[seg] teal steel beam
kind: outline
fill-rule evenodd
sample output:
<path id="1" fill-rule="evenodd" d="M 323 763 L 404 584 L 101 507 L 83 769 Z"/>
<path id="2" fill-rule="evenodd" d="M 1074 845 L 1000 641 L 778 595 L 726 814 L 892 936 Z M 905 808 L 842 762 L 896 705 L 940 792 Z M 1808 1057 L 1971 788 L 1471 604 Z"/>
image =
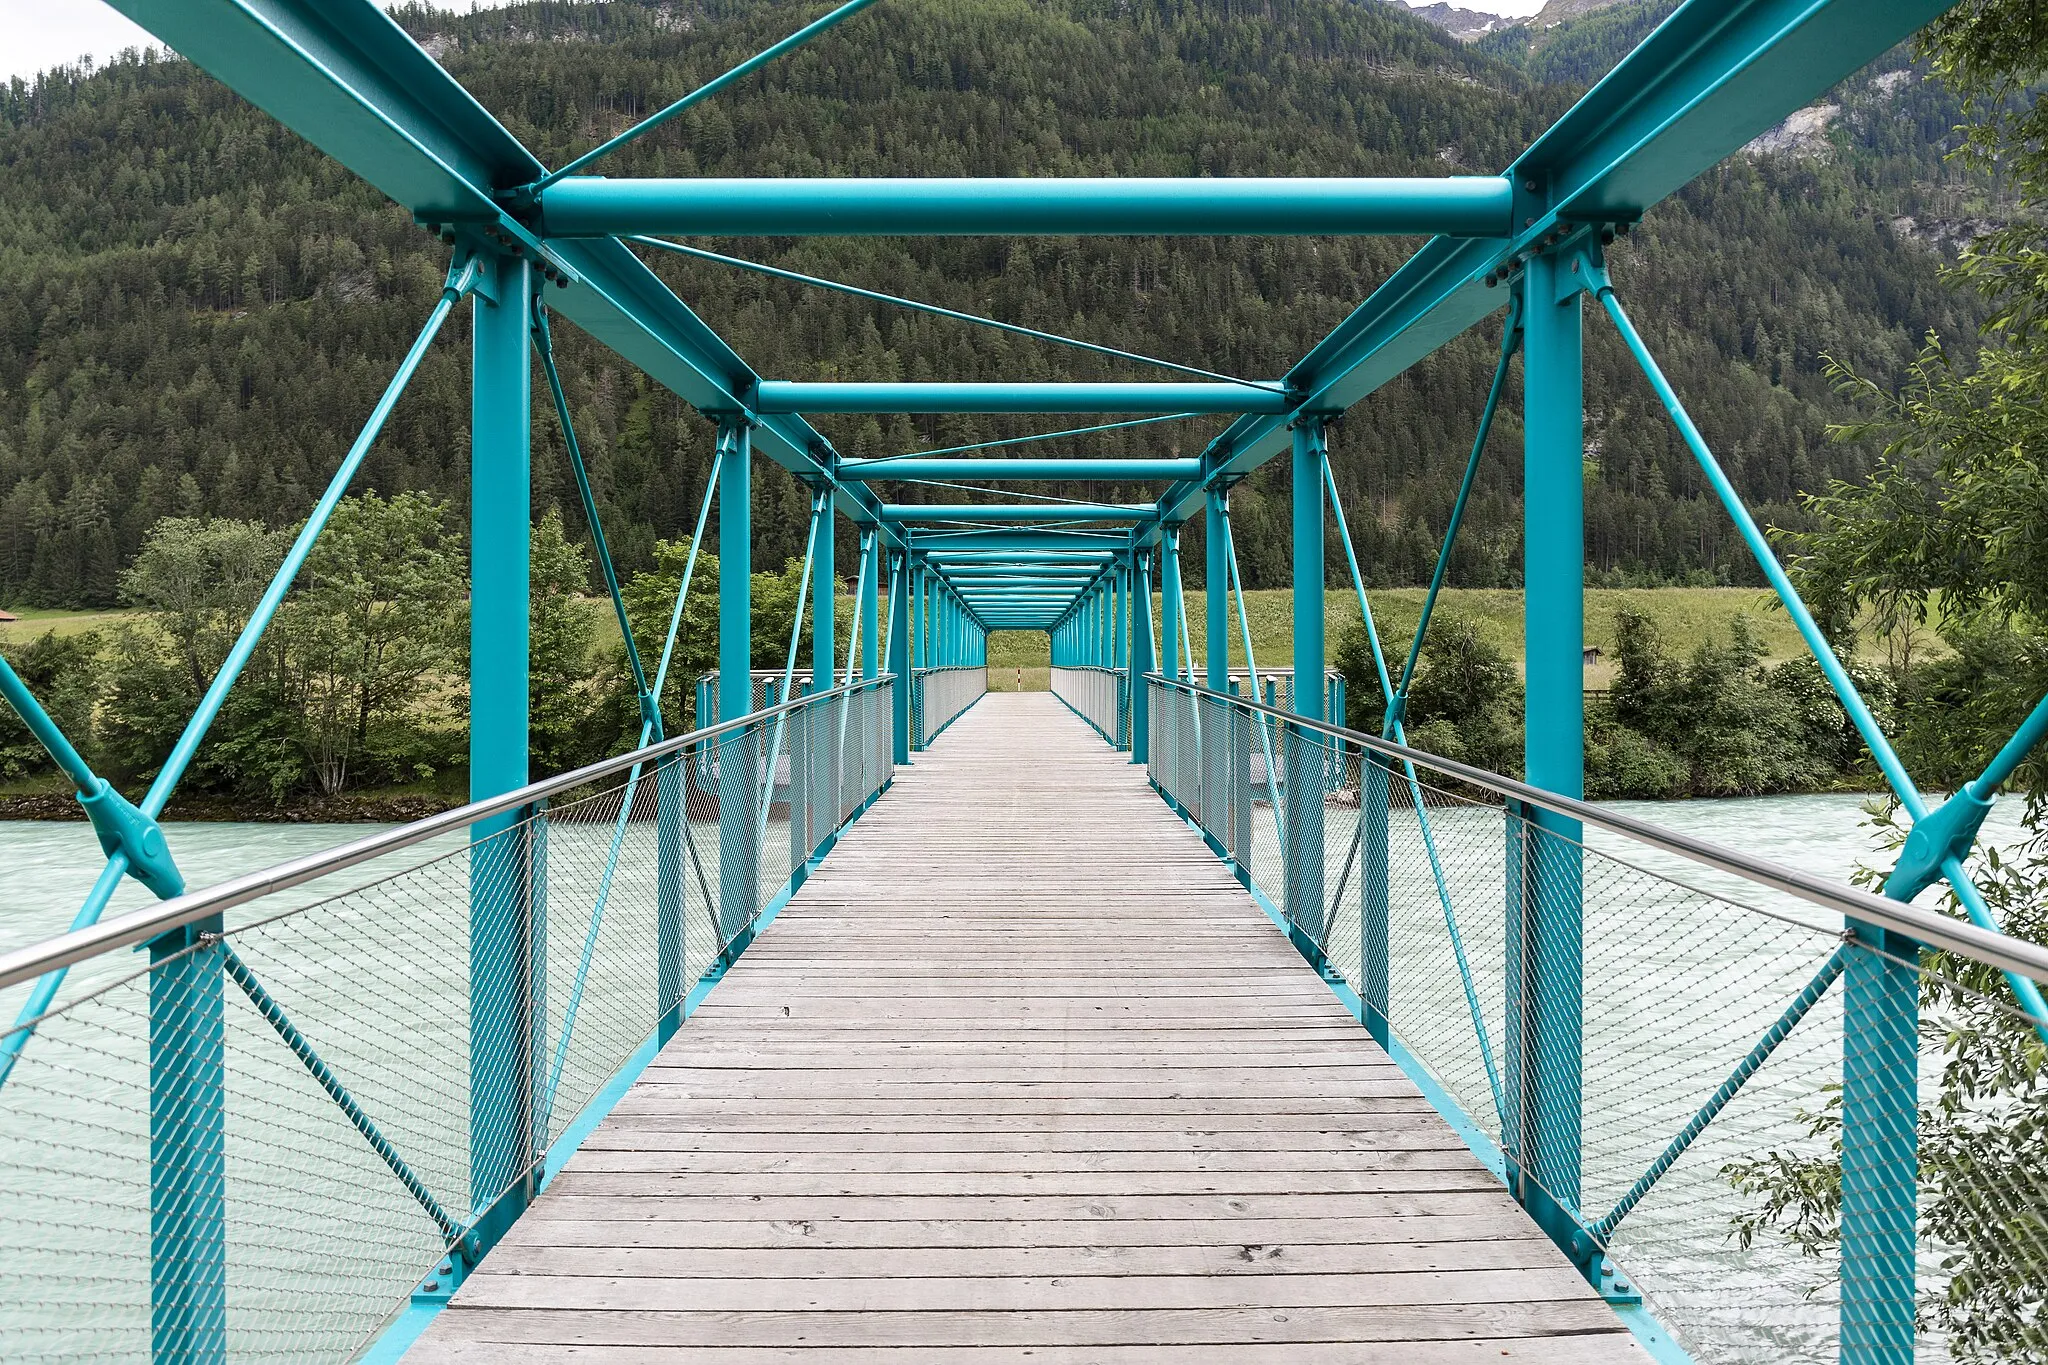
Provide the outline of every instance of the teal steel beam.
<path id="1" fill-rule="evenodd" d="M 1541 246 L 1597 230 L 1602 223 L 1627 223 L 1940 15 L 1952 0 L 1688 0 L 1520 157 L 1506 174 L 1516 193 L 1515 238 L 1509 242 L 1439 237 L 1426 244 L 1287 374 L 1303 410 L 1332 413 L 1348 409 L 1507 303 L 1503 280 Z M 1204 451 L 1205 479 L 1176 486 L 1161 502 L 1168 519 L 1184 520 L 1199 513 L 1207 481 L 1237 479 L 1289 449 L 1285 420 L 1254 416 L 1235 421 Z M 1147 530 L 1140 543 L 1156 543 L 1156 532 Z"/>
<path id="2" fill-rule="evenodd" d="M 603 237 L 655 232 L 701 236 L 1184 235 L 1435 235 L 1504 238 L 1512 231 L 1514 198 L 1510 184 L 1498 176 L 1293 178 L 1261 177 L 676 179 L 577 177 L 557 180 L 538 195 L 539 227 L 549 237 Z"/>
<path id="3" fill-rule="evenodd" d="M 896 480 L 912 482 L 930 480 L 965 481 L 1078 481 L 1133 482 L 1185 480 L 1200 476 L 1199 458 L 1065 459 L 936 459 L 913 456 L 843 462 L 836 471 L 841 479 L 860 481 Z"/>
<path id="4" fill-rule="evenodd" d="M 181 54 L 349 168 L 451 242 L 486 251 L 518 249 L 560 288 L 550 296 L 552 308 L 702 412 L 744 411 L 758 376 L 625 246 L 609 239 L 545 242 L 520 219 L 509 191 L 543 177 L 545 168 L 371 0 L 118 0 L 114 6 Z M 762 421 L 755 440 L 764 455 L 804 478 L 829 477 L 828 441 L 800 417 L 782 416 Z M 842 490 L 835 504 L 848 511 L 872 503 L 864 489 Z"/>
<path id="5" fill-rule="evenodd" d="M 1113 555 L 1131 544 L 1130 533 L 1055 527 L 1016 528 L 988 527 L 979 529 L 957 528 L 918 532 L 918 545 L 926 554 L 947 554 L 956 552 L 1011 553 L 1021 551 L 1046 550 L 1058 553 L 1110 551 Z"/>
<path id="6" fill-rule="evenodd" d="M 487 280 L 473 296 L 472 345 L 469 788 L 471 800 L 480 800 L 525 786 L 529 779 L 529 628 L 531 501 L 531 381 L 532 273 L 529 258 L 500 254 L 487 261 Z M 487 1246 L 532 1198 L 545 1140 L 534 1126 L 541 1062 L 538 1031 L 546 1022 L 534 1009 L 546 964 L 543 895 L 545 856 L 536 818 L 512 812 L 473 824 L 470 833 L 470 1205 L 492 1211 L 481 1241 Z"/>
<path id="7" fill-rule="evenodd" d="M 949 568 L 969 568 L 1006 565 L 1038 565 L 1052 567 L 1071 565 L 1097 566 L 1115 556 L 1112 549 L 1060 551 L 1056 550 L 1013 549 L 1005 551 L 991 550 L 926 550 L 929 560 Z M 921 536 L 919 542 L 921 549 L 929 543 L 928 537 Z"/>
<path id="8" fill-rule="evenodd" d="M 148 1196 L 151 1360 L 179 1365 L 228 1360 L 228 1251 L 225 993 L 220 951 L 222 919 L 215 915 L 150 941 L 147 984 L 149 1183 Z"/>
<path id="9" fill-rule="evenodd" d="M 1130 750 L 1132 763 L 1142 765 L 1148 763 L 1150 735 L 1149 692 L 1145 679 L 1158 668 L 1151 602 L 1151 552 L 1133 549 L 1129 574 L 1131 582 L 1130 605 L 1127 611 L 1128 629 L 1125 684 L 1130 716 Z"/>
<path id="10" fill-rule="evenodd" d="M 1005 524 L 1045 521 L 1070 522 L 1148 521 L 1155 513 L 1150 504 L 1115 504 L 1048 502 L 1019 504 L 883 504 L 878 511 L 883 523 L 962 522 Z"/>
<path id="11" fill-rule="evenodd" d="M 873 680 L 882 672 L 878 649 L 880 549 L 880 537 L 873 530 L 862 533 L 862 575 L 858 591 L 857 613 L 860 625 L 861 676 L 863 680 Z"/>
<path id="12" fill-rule="evenodd" d="M 1205 685 L 1213 691 L 1228 691 L 1228 618 L 1227 491 L 1212 487 L 1204 498 L 1205 532 Z"/>
<path id="13" fill-rule="evenodd" d="M 1089 564 L 1055 565 L 1025 563 L 1010 567 L 995 565 L 935 565 L 934 570 L 955 586 L 997 584 L 1040 583 L 1079 583 L 1092 580 L 1099 566 Z"/>
<path id="14" fill-rule="evenodd" d="M 1025 383 L 989 382 L 853 382 L 761 380 L 753 392 L 753 408 L 767 414 L 836 413 L 894 414 L 899 413 L 1278 413 L 1290 407 L 1288 396 L 1277 386 L 1217 382 Z"/>
<path id="15" fill-rule="evenodd" d="M 719 467 L 719 525 L 718 718 L 721 723 L 739 719 L 753 712 L 751 665 L 751 428 L 743 418 L 727 418 L 720 422 L 715 459 Z M 762 734 L 757 727 L 734 731 L 719 740 L 716 759 L 719 800 L 719 905 L 716 913 L 719 947 L 731 942 L 751 922 L 759 903 L 759 843 L 754 822 L 739 815 L 754 810 Z"/>
<path id="16" fill-rule="evenodd" d="M 911 570 L 908 554 L 898 553 L 892 556 L 889 592 L 887 651 L 889 668 L 895 679 L 892 691 L 894 761 L 900 765 L 909 764 L 911 751 L 911 681 L 909 644 L 911 629 L 909 594 Z"/>
<path id="17" fill-rule="evenodd" d="M 1326 450 L 1324 424 L 1312 416 L 1296 423 L 1293 432 L 1291 469 L 1293 666 L 1292 711 L 1312 721 L 1324 721 L 1326 678 L 1325 605 L 1326 564 L 1323 471 Z M 1283 904 L 1288 920 L 1320 949 L 1328 942 L 1324 857 L 1326 793 L 1331 785 L 1327 769 L 1334 755 L 1321 737 L 1290 727 L 1285 736 L 1285 793 L 1273 793 L 1276 804 L 1284 800 L 1286 809 Z"/>
<path id="18" fill-rule="evenodd" d="M 1162 550 L 1161 587 L 1161 632 L 1163 646 L 1160 670 L 1171 680 L 1182 681 L 1181 628 L 1182 590 L 1179 560 L 1179 526 L 1164 527 Z"/>
<path id="19" fill-rule="evenodd" d="M 1529 785 L 1575 799 L 1583 794 L 1584 734 L 1583 678 L 1584 468 L 1582 298 L 1565 256 L 1548 252 L 1533 259 L 1523 280 L 1526 764 Z M 1575 1212 L 1582 1202 L 1583 834 L 1579 821 L 1533 809 L 1510 823 L 1507 955 L 1507 1133 L 1503 1144 L 1513 1193 L 1555 1242 L 1570 1251 L 1578 1230 Z"/>

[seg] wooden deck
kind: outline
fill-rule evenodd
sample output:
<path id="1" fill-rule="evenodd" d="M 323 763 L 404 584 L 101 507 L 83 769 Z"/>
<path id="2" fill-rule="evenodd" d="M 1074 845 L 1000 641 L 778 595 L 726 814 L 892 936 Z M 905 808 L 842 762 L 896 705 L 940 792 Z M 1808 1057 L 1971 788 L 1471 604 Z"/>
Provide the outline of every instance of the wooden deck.
<path id="1" fill-rule="evenodd" d="M 855 827 L 435 1322 L 408 1359 L 429 1362 L 642 1359 L 1316 1362 L 1646 1361 L 1619 1323 L 1343 1009 L 1216 860 L 1125 761 L 1047 694 L 989 695 L 959 720 Z"/>

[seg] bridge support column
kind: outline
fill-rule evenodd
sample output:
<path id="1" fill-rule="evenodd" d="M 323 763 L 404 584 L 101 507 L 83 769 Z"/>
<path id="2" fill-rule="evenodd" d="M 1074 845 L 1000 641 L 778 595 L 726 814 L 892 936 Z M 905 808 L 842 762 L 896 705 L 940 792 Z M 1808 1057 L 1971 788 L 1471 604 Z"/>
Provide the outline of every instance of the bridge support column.
<path id="1" fill-rule="evenodd" d="M 893 713 L 894 761 L 900 765 L 909 763 L 911 738 L 910 609 L 909 598 L 912 570 L 908 555 L 899 553 L 893 556 L 894 567 L 891 575 L 889 617 L 888 668 L 895 676 Z"/>
<path id="2" fill-rule="evenodd" d="M 1226 529 L 1227 492 L 1211 485 L 1205 501 L 1204 530 L 1204 595 L 1205 629 L 1203 683 L 1211 692 L 1228 692 L 1228 579 Z M 1201 720 L 1204 737 L 1201 788 L 1205 824 L 1214 832 L 1235 827 L 1211 821 L 1230 809 L 1235 793 L 1231 778 L 1235 726 L 1225 722 L 1220 702 L 1197 705 L 1196 713 L 1209 712 Z M 1227 855 L 1239 857 L 1240 847 L 1231 842 Z M 1192 657 L 1188 663 L 1190 680 L 1196 676 Z"/>
<path id="3" fill-rule="evenodd" d="M 474 295 L 471 510 L 470 796 L 474 801 L 515 789 L 529 781 L 530 367 L 531 276 L 527 260 L 503 255 L 490 263 L 489 287 Z M 544 847 L 537 834 L 539 814 L 531 809 L 479 822 L 472 827 L 470 962 L 470 1133 L 472 1206 L 489 1210 L 479 1222 L 487 1246 L 530 1201 L 545 1135 L 534 1130 L 542 1045 L 535 1032 L 543 1024 L 533 1003 L 544 996 Z"/>
<path id="4" fill-rule="evenodd" d="M 732 414 L 721 419 L 716 453 L 719 461 L 719 719 L 721 723 L 748 715 L 753 708 L 751 674 L 751 441 L 749 420 Z M 750 814 L 756 809 L 762 748 L 758 726 L 726 734 L 718 742 L 719 796 L 719 933 L 721 950 L 747 927 L 759 906 L 759 854 L 757 824 Z"/>
<path id="5" fill-rule="evenodd" d="M 657 812 L 657 866 L 656 975 L 658 1034 L 664 1043 L 683 1022 L 682 1008 L 687 991 L 686 964 L 687 855 L 685 826 L 688 816 L 685 756 L 677 753 L 657 762 L 654 772 Z"/>
<path id="6" fill-rule="evenodd" d="M 1877 950 L 1852 949 L 1842 978 L 1844 998 L 1842 1100 L 1840 1363 L 1844 1365 L 1911 1365 L 1915 1358 L 1918 1138 L 1917 1086 L 1919 981 L 1917 944 L 1870 924 L 1850 923 L 1859 942 Z"/>
<path id="7" fill-rule="evenodd" d="M 150 1311 L 152 1360 L 170 1365 L 200 1365 L 227 1357 L 227 1255 L 224 986 L 219 948 L 203 945 L 201 935 L 220 933 L 222 920 L 216 915 L 151 942 L 148 1011 L 150 1183 Z"/>
<path id="8" fill-rule="evenodd" d="M 878 639 L 879 580 L 882 569 L 882 560 L 879 529 L 867 532 L 862 541 L 862 556 L 864 568 L 857 608 L 861 638 L 861 678 L 866 681 L 876 678 L 881 673 Z"/>
<path id="9" fill-rule="evenodd" d="M 1131 558 L 1131 584 L 1128 639 L 1126 643 L 1126 686 L 1130 715 L 1130 741 L 1131 763 L 1143 765 L 1148 761 L 1150 734 L 1149 699 L 1146 692 L 1145 675 L 1157 667 L 1153 648 L 1149 551 L 1133 551 Z"/>
<path id="10" fill-rule="evenodd" d="M 812 675 L 814 692 L 827 692 L 839 685 L 836 658 L 836 576 L 833 501 L 830 491 L 821 489 L 824 505 L 814 551 L 814 589 L 812 601 Z M 841 783 L 841 745 L 824 741 L 827 734 L 836 734 L 836 726 L 828 726 L 829 716 L 822 712 L 812 732 L 817 738 L 817 759 L 812 772 L 814 788 L 812 823 L 816 844 L 820 844 L 836 830 L 838 795 Z"/>
<path id="11" fill-rule="evenodd" d="M 1525 762 L 1530 785 L 1572 798 L 1583 796 L 1583 369 L 1581 293 L 1564 259 L 1544 253 L 1530 260 L 1522 285 L 1525 295 L 1525 640 L 1527 691 Z M 1511 839 L 1507 946 L 1507 1156 L 1511 1189 L 1559 1244 L 1573 1246 L 1581 1191 L 1583 978 L 1581 825 L 1538 809 L 1508 819 Z"/>
<path id="12" fill-rule="evenodd" d="M 1181 635 L 1182 586 L 1179 559 L 1179 525 L 1169 524 L 1162 528 L 1161 593 L 1162 598 L 1161 619 L 1162 648 L 1160 652 L 1161 670 L 1169 679 L 1179 680 L 1185 677 L 1192 681 L 1192 660 L 1185 676 L 1182 672 Z"/>
<path id="13" fill-rule="evenodd" d="M 1324 589 L 1325 583 L 1325 504 L 1323 492 L 1324 424 L 1318 417 L 1303 417 L 1292 432 L 1293 631 L 1294 641 L 1292 709 L 1296 716 L 1323 721 L 1326 665 Z M 1283 771 L 1284 791 L 1271 792 L 1275 800 L 1285 801 L 1284 899 L 1288 920 L 1320 949 L 1327 940 L 1324 863 L 1326 762 L 1330 748 L 1318 734 L 1291 726 L 1287 729 Z"/>

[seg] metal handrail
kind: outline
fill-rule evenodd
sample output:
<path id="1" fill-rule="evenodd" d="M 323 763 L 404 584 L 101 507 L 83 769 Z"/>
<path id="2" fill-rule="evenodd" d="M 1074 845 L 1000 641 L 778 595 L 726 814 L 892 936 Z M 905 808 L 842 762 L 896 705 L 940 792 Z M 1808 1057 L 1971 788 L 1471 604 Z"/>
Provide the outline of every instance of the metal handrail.
<path id="1" fill-rule="evenodd" d="M 892 683 L 895 675 L 887 673 L 793 700 L 620 755 L 336 847 L 282 863 L 0 955 L 0 990 L 16 986 L 48 972 L 149 940 L 222 911 L 329 875 L 463 828 L 490 816 L 509 811 L 716 739 L 795 709 Z"/>
<path id="2" fill-rule="evenodd" d="M 1265 714 L 1304 731 L 1329 736 L 1394 759 L 1416 763 L 1464 783 L 1608 831 L 1712 869 L 1737 875 L 1859 921 L 1869 923 L 2004 970 L 2048 984 L 2048 947 L 1949 918 L 1932 911 L 1870 893 L 1627 816 L 1584 801 L 1555 794 L 1500 775 L 1361 732 L 1285 712 L 1252 700 L 1152 673 L 1146 680 L 1191 695 Z"/>

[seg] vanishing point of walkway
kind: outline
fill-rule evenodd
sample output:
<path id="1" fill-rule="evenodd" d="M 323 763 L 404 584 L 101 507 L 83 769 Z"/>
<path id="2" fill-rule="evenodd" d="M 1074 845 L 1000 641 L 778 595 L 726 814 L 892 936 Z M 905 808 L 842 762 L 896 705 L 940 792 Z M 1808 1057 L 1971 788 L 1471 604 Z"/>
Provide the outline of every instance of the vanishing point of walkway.
<path id="1" fill-rule="evenodd" d="M 1597 1362 L 1646 1360 L 1606 1308 L 1340 1005 L 1195 835 L 1148 788 L 1144 776 L 1047 694 L 991 694 L 954 724 L 856 825 L 435 1322 L 409 1359 L 433 1362 L 871 1360 L 1329 1362 Z"/>

